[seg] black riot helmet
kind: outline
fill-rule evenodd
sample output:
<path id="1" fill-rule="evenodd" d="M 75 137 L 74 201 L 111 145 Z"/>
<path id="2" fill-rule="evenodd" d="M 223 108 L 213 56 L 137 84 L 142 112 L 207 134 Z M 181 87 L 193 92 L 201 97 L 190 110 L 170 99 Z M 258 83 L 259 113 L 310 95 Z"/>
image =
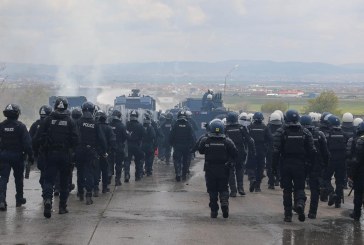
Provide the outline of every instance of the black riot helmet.
<path id="1" fill-rule="evenodd" d="M 166 119 L 168 120 L 172 120 L 173 118 L 173 114 L 170 112 L 169 111 L 166 115 Z"/>
<path id="2" fill-rule="evenodd" d="M 54 110 L 63 111 L 65 111 L 68 107 L 68 102 L 67 98 L 63 97 L 57 97 L 54 105 Z"/>
<path id="3" fill-rule="evenodd" d="M 364 122 L 363 122 L 359 123 L 359 124 L 356 130 L 356 134 L 360 136 L 364 134 Z"/>
<path id="4" fill-rule="evenodd" d="M 137 110 L 132 110 L 129 115 L 130 121 L 137 121 L 139 116 L 139 114 Z"/>
<path id="5" fill-rule="evenodd" d="M 112 119 L 119 120 L 121 120 L 122 113 L 118 110 L 115 110 L 115 108 L 112 112 L 111 117 L 112 115 Z"/>
<path id="6" fill-rule="evenodd" d="M 210 132 L 212 133 L 219 134 L 223 134 L 224 132 L 224 125 L 222 121 L 223 120 L 217 119 L 212 120 L 209 124 L 209 128 L 208 126 Z"/>
<path id="7" fill-rule="evenodd" d="M 21 113 L 20 107 L 18 105 L 14 104 L 8 104 L 5 108 L 3 112 L 4 116 L 10 119 L 18 119 Z"/>
<path id="8" fill-rule="evenodd" d="M 40 118 L 44 118 L 51 114 L 52 110 L 52 108 L 51 107 L 47 105 L 44 105 L 40 107 L 39 112 Z"/>
<path id="9" fill-rule="evenodd" d="M 331 113 L 327 112 L 323 112 L 321 115 L 320 119 L 320 123 L 323 124 L 328 124 L 328 119 L 330 115 L 332 115 Z"/>
<path id="10" fill-rule="evenodd" d="M 339 118 L 338 117 L 334 115 L 330 115 L 327 120 L 330 126 L 335 127 L 339 127 L 341 123 Z"/>
<path id="11" fill-rule="evenodd" d="M 82 110 L 82 112 L 89 112 L 93 114 L 95 110 L 95 105 L 91 102 L 87 101 L 83 103 L 81 108 Z"/>
<path id="12" fill-rule="evenodd" d="M 264 119 L 264 117 L 262 113 L 260 112 L 255 112 L 253 116 L 253 120 L 258 122 L 262 122 Z"/>
<path id="13" fill-rule="evenodd" d="M 105 122 L 107 120 L 107 116 L 105 112 L 101 110 L 99 110 L 95 113 L 95 117 L 96 121 L 103 122 Z"/>
<path id="14" fill-rule="evenodd" d="M 238 114 L 235 112 L 229 112 L 227 115 L 226 120 L 227 124 L 237 124 L 238 122 Z"/>
<path id="15" fill-rule="evenodd" d="M 312 124 L 312 118 L 308 115 L 303 115 L 300 119 L 300 121 L 301 125 L 306 126 L 311 126 Z"/>
<path id="16" fill-rule="evenodd" d="M 179 120 L 182 119 L 180 120 L 184 119 L 187 119 L 186 111 L 184 110 L 180 110 L 177 115 L 177 119 Z"/>
<path id="17" fill-rule="evenodd" d="M 82 115 L 82 111 L 81 109 L 77 107 L 78 108 L 74 108 L 71 113 L 71 115 L 72 119 L 76 120 L 80 119 Z"/>
<path id="18" fill-rule="evenodd" d="M 286 123 L 295 123 L 299 122 L 300 118 L 298 111 L 291 109 L 293 110 L 288 110 L 285 115 L 285 119 Z"/>

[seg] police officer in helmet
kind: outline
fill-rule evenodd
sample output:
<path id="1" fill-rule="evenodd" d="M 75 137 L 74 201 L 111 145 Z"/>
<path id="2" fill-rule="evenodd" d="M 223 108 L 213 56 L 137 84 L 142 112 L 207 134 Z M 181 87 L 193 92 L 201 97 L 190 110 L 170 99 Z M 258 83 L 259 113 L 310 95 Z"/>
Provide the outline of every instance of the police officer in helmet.
<path id="1" fill-rule="evenodd" d="M 324 181 L 326 190 L 329 195 L 328 205 L 331 206 L 335 204 L 335 208 L 340 208 L 343 197 L 343 192 L 344 182 L 346 170 L 345 162 L 346 152 L 346 141 L 344 133 L 340 126 L 340 119 L 334 115 L 330 115 L 327 120 L 329 126 L 329 130 L 326 134 L 326 136 L 331 157 L 328 165 L 325 171 L 324 176 Z M 335 184 L 336 186 L 335 191 L 331 183 L 331 179 L 334 174 L 335 180 Z"/>
<path id="2" fill-rule="evenodd" d="M 280 165 L 281 173 L 281 184 L 283 188 L 284 220 L 286 222 L 292 222 L 292 190 L 294 193 L 294 197 L 295 209 L 299 215 L 298 217 L 301 222 L 305 221 L 305 216 L 304 212 L 306 199 L 305 190 L 305 183 L 306 177 L 305 173 L 306 169 L 306 163 L 311 164 L 316 153 L 313 140 L 312 134 L 299 123 L 300 116 L 296 110 L 287 110 L 285 117 L 285 125 L 277 130 L 273 137 L 273 171 L 276 172 L 278 165 Z"/>
<path id="3" fill-rule="evenodd" d="M 320 192 L 320 188 L 322 185 L 323 178 L 322 173 L 323 169 L 327 167 L 330 156 L 329 150 L 328 149 L 326 137 L 324 133 L 318 130 L 313 124 L 312 118 L 308 115 L 303 115 L 300 119 L 301 125 L 310 131 L 313 137 L 315 147 L 317 151 L 314 160 L 315 160 L 308 169 L 307 174 L 308 174 L 310 191 L 311 192 L 310 201 L 310 206 L 308 216 L 311 219 L 315 219 L 317 214 L 318 205 Z"/>
<path id="4" fill-rule="evenodd" d="M 130 120 L 127 122 L 126 127 L 128 135 L 127 141 L 128 145 L 128 155 L 125 161 L 124 174 L 125 174 L 124 178 L 124 182 L 128 183 L 130 178 L 130 167 L 132 159 L 134 156 L 135 168 L 135 181 L 140 181 L 143 176 L 143 165 L 142 161 L 144 157 L 144 154 L 141 147 L 143 137 L 145 136 L 145 130 L 141 123 L 138 120 L 139 114 L 137 110 L 132 110 L 129 115 Z"/>
<path id="5" fill-rule="evenodd" d="M 37 160 L 37 167 L 40 171 L 40 177 L 39 182 L 42 186 L 44 181 L 43 179 L 44 177 L 45 160 L 45 158 L 44 154 L 39 154 L 41 153 L 39 145 L 36 140 L 33 140 L 36 136 L 37 131 L 39 128 L 42 121 L 48 116 L 49 116 L 52 111 L 52 107 L 51 107 L 47 105 L 44 105 L 40 107 L 39 111 L 40 119 L 36 120 L 31 126 L 29 130 L 29 133 L 32 139 L 32 144 L 34 155 L 34 156 Z"/>
<path id="6" fill-rule="evenodd" d="M 231 169 L 229 182 L 230 190 L 231 190 L 230 195 L 232 197 L 236 197 L 237 191 L 241 195 L 245 195 L 243 184 L 244 170 L 244 164 L 247 154 L 246 150 L 248 147 L 252 149 L 253 153 L 255 150 L 254 140 L 250 136 L 247 130 L 247 128 L 239 124 L 238 119 L 238 114 L 235 112 L 229 112 L 226 119 L 227 123 L 225 129 L 225 133 L 234 143 L 238 151 L 238 156 L 234 165 Z"/>
<path id="7" fill-rule="evenodd" d="M 21 112 L 19 106 L 15 104 L 8 104 L 3 112 L 6 119 L 0 123 L 0 159 L 1 163 L 0 176 L 0 211 L 6 211 L 7 209 L 6 197 L 7 185 L 11 169 L 13 169 L 15 181 L 16 193 L 15 197 L 16 201 L 16 207 L 20 207 L 26 203 L 26 200 L 23 196 L 24 165 L 24 157 L 27 156 L 30 163 L 34 162 L 30 136 L 26 127 L 22 122 L 18 121 L 19 116 Z"/>
<path id="8" fill-rule="evenodd" d="M 121 175 L 124 158 L 124 150 L 127 137 L 126 128 L 121 119 L 122 115 L 120 111 L 118 110 L 113 110 L 112 114 L 111 115 L 111 121 L 109 125 L 110 125 L 114 132 L 116 136 L 116 149 L 114 153 L 109 157 L 109 180 L 111 179 L 111 175 L 115 174 L 115 186 L 119 186 L 122 184 L 121 181 Z"/>
<path id="9" fill-rule="evenodd" d="M 108 188 L 109 180 L 109 168 L 108 155 L 113 155 L 116 150 L 116 136 L 111 126 L 108 125 L 107 120 L 108 118 L 105 112 L 101 110 L 96 112 L 95 117 L 97 123 L 100 129 L 105 135 L 106 143 L 107 155 L 99 155 L 97 162 L 96 160 L 94 191 L 94 197 L 98 196 L 99 188 L 99 183 L 102 175 L 102 193 L 110 192 L 110 189 Z"/>
<path id="10" fill-rule="evenodd" d="M 105 134 L 101 128 L 99 124 L 98 125 L 94 118 L 95 109 L 95 105 L 90 102 L 84 102 L 81 108 L 82 110 L 82 115 L 78 122 L 78 130 L 80 137 L 80 143 L 76 150 L 75 155 L 75 159 L 77 170 L 77 176 L 78 196 L 80 201 L 84 201 L 85 194 L 84 191 L 86 188 L 86 205 L 90 205 L 93 204 L 92 196 L 93 196 L 94 185 L 94 181 L 95 169 L 96 163 L 100 156 L 105 158 L 108 156 L 107 151 L 107 140 Z"/>
<path id="11" fill-rule="evenodd" d="M 170 145 L 173 147 L 173 157 L 176 177 L 176 181 L 178 182 L 182 180 L 186 180 L 186 176 L 188 168 L 188 161 L 191 150 L 195 143 L 195 138 L 193 130 L 191 125 L 188 121 L 186 115 L 186 111 L 182 110 L 177 113 L 177 120 L 175 124 L 174 124 L 170 133 L 169 140 Z"/>
<path id="12" fill-rule="evenodd" d="M 272 140 L 272 136 L 270 130 L 263 121 L 265 116 L 260 112 L 256 112 L 253 116 L 253 123 L 248 126 L 249 134 L 253 138 L 255 145 L 256 150 L 256 154 L 253 158 L 252 162 L 248 161 L 250 166 L 247 166 L 250 183 L 249 191 L 252 192 L 255 190 L 255 192 L 262 192 L 260 187 L 265 165 L 265 162 L 267 151 L 271 144 Z"/>
<path id="13" fill-rule="evenodd" d="M 232 140 L 225 136 L 224 131 L 224 126 L 221 120 L 215 120 L 209 124 L 209 133 L 201 139 L 199 144 L 198 149 L 201 154 L 205 154 L 205 163 L 204 167 L 207 190 L 210 197 L 210 201 L 209 205 L 211 210 L 211 218 L 217 218 L 219 209 L 218 200 L 220 199 L 221 208 L 224 218 L 229 218 L 229 189 L 228 191 L 229 174 L 231 166 L 235 162 L 238 155 L 238 151 L 235 146 Z"/>
<path id="14" fill-rule="evenodd" d="M 355 144 L 355 157 L 356 161 L 352 162 L 352 164 L 349 169 L 348 174 L 349 178 L 353 180 L 354 198 L 354 212 L 350 215 L 355 221 L 359 221 L 361 216 L 361 209 L 363 204 L 364 188 L 364 124 L 363 122 L 358 125 L 356 133 L 357 137 Z"/>
<path id="15" fill-rule="evenodd" d="M 67 98 L 59 97 L 55 100 L 54 111 L 44 120 L 39 129 L 40 144 L 46 157 L 46 163 L 45 168 L 43 189 L 44 209 L 44 215 L 47 219 L 51 217 L 52 209 L 53 187 L 55 183 L 56 176 L 59 171 L 60 178 L 60 191 L 59 214 L 63 214 L 68 213 L 67 206 L 67 201 L 69 193 L 69 184 L 71 160 L 71 156 L 70 152 L 75 148 L 78 143 L 78 136 L 76 126 L 69 116 L 69 112 L 67 111 L 68 103 Z"/>

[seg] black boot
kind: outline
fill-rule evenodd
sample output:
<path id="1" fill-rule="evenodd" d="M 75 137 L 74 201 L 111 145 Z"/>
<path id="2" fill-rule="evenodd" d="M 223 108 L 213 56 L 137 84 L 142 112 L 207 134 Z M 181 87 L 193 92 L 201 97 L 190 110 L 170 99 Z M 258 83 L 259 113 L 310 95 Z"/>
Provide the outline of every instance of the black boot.
<path id="1" fill-rule="evenodd" d="M 16 194 L 15 196 L 16 200 L 16 207 L 20 207 L 25 204 L 26 204 L 26 199 L 22 196 L 24 195 L 20 195 Z"/>
<path id="2" fill-rule="evenodd" d="M 102 191 L 103 195 L 104 194 L 108 192 L 110 192 L 110 190 L 107 186 L 103 186 Z"/>
<path id="3" fill-rule="evenodd" d="M 243 187 L 238 187 L 238 192 L 241 196 L 245 196 L 246 194 Z"/>
<path id="4" fill-rule="evenodd" d="M 78 192 L 77 195 L 80 201 L 83 202 L 84 200 L 84 193 L 82 192 Z"/>
<path id="5" fill-rule="evenodd" d="M 308 214 L 308 218 L 311 219 L 316 219 L 316 213 L 310 212 Z"/>
<path id="6" fill-rule="evenodd" d="M 254 192 L 255 186 L 255 181 L 250 181 L 249 191 L 252 192 Z"/>
<path id="7" fill-rule="evenodd" d="M 221 206 L 221 209 L 223 214 L 223 218 L 228 218 L 229 216 L 229 207 L 227 206 Z"/>
<path id="8" fill-rule="evenodd" d="M 7 209 L 7 204 L 5 200 L 6 199 L 4 199 L 0 201 L 0 211 L 6 211 Z"/>
<path id="9" fill-rule="evenodd" d="M 116 178 L 115 181 L 115 186 L 121 186 L 122 184 L 120 178 Z"/>
<path id="10" fill-rule="evenodd" d="M 210 217 L 213 218 L 217 218 L 218 214 L 218 211 L 211 211 Z"/>
<path id="11" fill-rule="evenodd" d="M 334 193 L 332 193 L 329 195 L 328 204 L 330 206 L 331 206 L 335 204 L 337 197 L 338 196 Z"/>
<path id="12" fill-rule="evenodd" d="M 69 212 L 67 208 L 67 207 L 66 203 L 60 202 L 59 207 L 59 214 L 65 214 Z"/>
<path id="13" fill-rule="evenodd" d="M 304 211 L 305 207 L 304 203 L 300 202 L 298 202 L 296 206 L 296 212 L 298 213 L 298 217 L 299 221 L 304 222 L 305 220 L 305 216 Z"/>
<path id="14" fill-rule="evenodd" d="M 45 199 L 44 202 L 44 217 L 49 218 L 51 218 L 52 208 L 52 200 L 50 199 Z"/>
<path id="15" fill-rule="evenodd" d="M 97 185 L 94 189 L 93 194 L 94 197 L 99 197 L 99 188 Z"/>
<path id="16" fill-rule="evenodd" d="M 129 183 L 130 175 L 131 174 L 125 174 L 124 181 L 124 183 Z"/>
<path id="17" fill-rule="evenodd" d="M 261 192 L 260 183 L 261 182 L 256 182 L 255 185 L 255 192 Z"/>
<path id="18" fill-rule="evenodd" d="M 90 192 L 88 193 L 86 193 L 86 205 L 90 205 L 93 204 L 92 195 L 92 193 Z"/>

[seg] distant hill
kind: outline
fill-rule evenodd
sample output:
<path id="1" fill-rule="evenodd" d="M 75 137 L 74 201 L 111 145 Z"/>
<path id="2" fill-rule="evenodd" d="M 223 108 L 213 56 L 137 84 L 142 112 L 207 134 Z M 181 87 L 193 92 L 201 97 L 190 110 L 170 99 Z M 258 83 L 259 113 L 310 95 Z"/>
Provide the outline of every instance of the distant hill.
<path id="1" fill-rule="evenodd" d="M 177 82 L 181 81 L 188 82 L 198 82 L 202 81 L 211 82 L 223 82 L 228 73 L 236 65 L 240 66 L 232 72 L 228 82 L 253 81 L 305 81 L 326 82 L 347 81 L 360 82 L 364 81 L 364 64 L 356 64 L 336 65 L 314 62 L 310 63 L 306 62 L 285 62 L 263 61 L 233 60 L 220 62 L 161 62 L 133 63 L 102 65 L 97 67 L 87 66 L 62 67 L 53 65 L 49 65 L 5 63 L 7 68 L 0 75 L 0 77 L 7 75 L 9 81 L 14 81 L 18 80 L 48 82 L 66 79 L 80 82 L 95 81 L 101 84 L 105 83 L 116 82 Z"/>

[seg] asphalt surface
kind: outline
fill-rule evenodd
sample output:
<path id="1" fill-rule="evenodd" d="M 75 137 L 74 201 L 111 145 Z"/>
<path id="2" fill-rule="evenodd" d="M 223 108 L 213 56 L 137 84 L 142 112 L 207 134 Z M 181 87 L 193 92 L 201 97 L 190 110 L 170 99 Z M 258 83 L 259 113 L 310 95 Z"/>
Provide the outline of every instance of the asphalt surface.
<path id="1" fill-rule="evenodd" d="M 88 206 L 78 201 L 75 190 L 71 193 L 68 205 L 70 214 L 58 215 L 58 198 L 55 199 L 54 210 L 51 219 L 44 219 L 40 186 L 38 182 L 39 174 L 36 170 L 32 171 L 29 180 L 25 180 L 25 195 L 28 204 L 20 208 L 15 208 L 14 187 L 13 177 L 9 181 L 7 194 L 8 210 L 0 213 L 0 244 L 146 244 L 303 244 L 364 244 L 364 223 L 354 223 L 348 216 L 353 206 L 351 197 L 347 197 L 341 209 L 330 208 L 324 203 L 320 203 L 317 219 L 301 223 L 295 214 L 292 224 L 283 222 L 282 191 L 278 188 L 274 190 L 268 190 L 265 178 L 261 193 L 249 193 L 244 197 L 230 198 L 230 215 L 229 219 L 223 219 L 221 213 L 217 219 L 211 219 L 203 172 L 203 162 L 201 158 L 197 158 L 193 163 L 191 175 L 187 181 L 178 183 L 174 181 L 174 171 L 172 165 L 154 164 L 154 175 L 135 183 L 133 177 L 130 183 L 124 183 L 119 187 L 111 186 L 111 192 L 94 199 L 94 205 Z"/>

